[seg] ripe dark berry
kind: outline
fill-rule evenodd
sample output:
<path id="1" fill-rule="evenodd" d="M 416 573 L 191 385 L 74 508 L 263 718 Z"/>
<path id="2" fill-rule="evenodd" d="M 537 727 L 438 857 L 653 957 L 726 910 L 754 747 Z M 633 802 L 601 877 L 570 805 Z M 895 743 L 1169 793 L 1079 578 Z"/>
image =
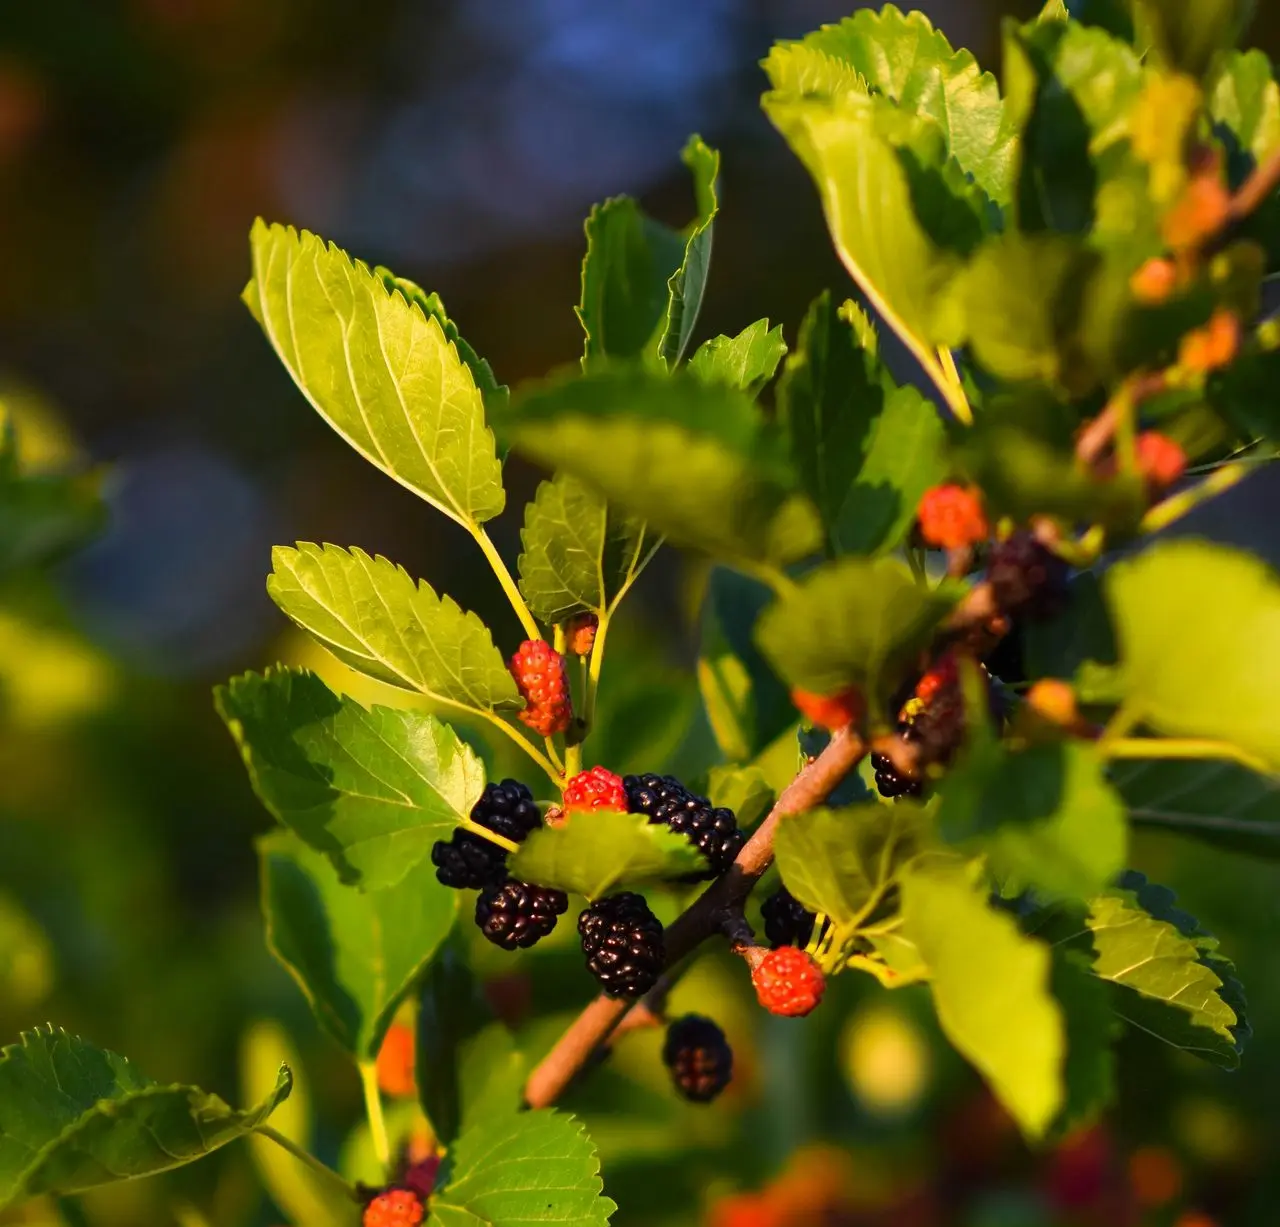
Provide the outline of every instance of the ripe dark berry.
<path id="1" fill-rule="evenodd" d="M 810 956 L 796 947 L 784 946 L 765 954 L 752 971 L 752 980 L 760 1004 L 774 1014 L 789 1017 L 801 1017 L 808 1014 L 821 1002 L 825 989 L 825 979 L 821 970 Z"/>
<path id="2" fill-rule="evenodd" d="M 642 896 L 633 892 L 623 892 L 593 903 L 579 915 L 578 927 L 588 969 L 596 978 L 607 995 L 614 997 L 639 998 L 655 985 L 661 973 L 665 957 L 662 927 Z"/>
<path id="3" fill-rule="evenodd" d="M 529 832 L 541 825 L 541 814 L 529 788 L 520 782 L 509 778 L 497 783 L 488 783 L 470 814 L 471 820 L 515 842 L 522 842 Z"/>
<path id="4" fill-rule="evenodd" d="M 573 777 L 566 786 L 563 794 L 564 810 L 568 812 L 606 809 L 627 812 L 628 800 L 623 779 L 600 765 Z"/>
<path id="5" fill-rule="evenodd" d="M 866 710 L 860 692 L 855 688 L 851 687 L 832 695 L 820 695 L 797 688 L 791 691 L 791 700 L 796 709 L 812 724 L 830 731 L 834 731 L 861 720 Z"/>
<path id="6" fill-rule="evenodd" d="M 365 1207 L 362 1220 L 363 1227 L 415 1227 L 423 1221 L 425 1210 L 422 1200 L 415 1191 L 407 1188 L 391 1188 L 375 1196 Z"/>
<path id="7" fill-rule="evenodd" d="M 773 947 L 787 946 L 804 947 L 811 937 L 815 920 L 814 914 L 806 909 L 784 886 L 765 899 L 761 907 L 766 936 Z"/>
<path id="8" fill-rule="evenodd" d="M 543 640 L 525 640 L 511 659 L 510 668 L 520 693 L 526 704 L 525 710 L 519 713 L 519 720 L 545 738 L 568 729 L 573 717 L 572 705 L 564 658 Z"/>
<path id="9" fill-rule="evenodd" d="M 954 484 L 934 486 L 925 492 L 918 507 L 918 521 L 921 538 L 930 546 L 946 549 L 959 549 L 977 544 L 986 539 L 989 530 L 981 499 L 977 492 Z"/>
<path id="10" fill-rule="evenodd" d="M 479 889 L 505 876 L 506 854 L 504 849 L 484 838 L 467 831 L 454 831 L 449 841 L 436 841 L 432 848 L 431 859 L 436 868 L 436 876 L 441 884 L 456 889 Z"/>
<path id="11" fill-rule="evenodd" d="M 449 841 L 436 841 L 432 849 L 431 858 L 441 884 L 457 889 L 478 889 L 503 881 L 506 875 L 506 852 L 502 847 L 470 831 L 455 830 Z M 541 815 L 529 789 L 514 779 L 506 779 L 498 783 L 488 783 L 469 815 L 472 821 L 514 842 L 522 842 L 529 832 L 541 823 Z"/>
<path id="12" fill-rule="evenodd" d="M 732 811 L 722 807 L 713 807 L 708 799 L 691 792 L 672 776 L 644 775 L 628 775 L 624 780 L 629 812 L 647 815 L 651 823 L 665 823 L 673 832 L 684 835 L 708 859 L 709 871 L 694 876 L 693 880 L 719 876 L 732 865 L 744 841 Z"/>
<path id="13" fill-rule="evenodd" d="M 509 879 L 505 882 L 486 887 L 476 898 L 475 920 L 483 935 L 490 941 L 506 950 L 531 947 L 553 930 L 559 917 L 567 910 L 568 902 L 565 892 Z"/>
<path id="14" fill-rule="evenodd" d="M 721 1028 L 709 1018 L 690 1014 L 676 1019 L 669 1025 L 662 1052 L 663 1061 L 670 1071 L 676 1088 L 685 1098 L 698 1103 L 711 1103 L 725 1088 L 732 1078 L 733 1058 L 732 1050 Z"/>
<path id="15" fill-rule="evenodd" d="M 1051 617 L 1066 603 L 1068 567 L 1066 563 L 1027 531 L 1020 531 L 993 546 L 988 557 L 987 576 L 996 604 L 1007 614 L 1041 620 Z"/>
<path id="16" fill-rule="evenodd" d="M 917 777 L 900 775 L 889 756 L 872 752 L 871 759 L 875 783 L 880 795 L 886 798 L 893 798 L 918 795 L 922 789 L 922 781 Z"/>

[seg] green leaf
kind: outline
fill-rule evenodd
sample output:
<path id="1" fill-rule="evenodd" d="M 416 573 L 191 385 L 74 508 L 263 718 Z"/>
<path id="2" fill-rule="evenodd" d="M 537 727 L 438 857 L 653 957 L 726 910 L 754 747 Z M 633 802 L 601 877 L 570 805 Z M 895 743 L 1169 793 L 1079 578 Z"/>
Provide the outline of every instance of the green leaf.
<path id="1" fill-rule="evenodd" d="M 257 220 L 250 234 L 254 273 L 244 298 L 298 387 L 327 422 L 367 460 L 462 525 L 473 525 L 499 515 L 505 502 L 501 471 L 480 388 L 435 314 L 430 315 L 359 262 L 310 233 Z"/>
<path id="2" fill-rule="evenodd" d="M 865 922 L 876 904 L 881 901 L 899 869 L 920 852 L 924 823 L 923 810 L 907 800 L 889 807 L 875 802 L 838 809 L 818 809 L 783 818 L 777 827 L 774 846 L 778 866 L 787 889 L 810 911 L 825 914 L 834 924 L 844 926 Z"/>
<path id="3" fill-rule="evenodd" d="M 1280 723 L 1275 718 L 1275 696 L 1280 690 L 1280 582 L 1269 566 L 1241 551 L 1194 540 L 1162 541 L 1109 569 L 1103 583 L 1117 634 L 1126 709 L 1139 720 L 1168 736 L 1201 737 L 1226 742 L 1280 771 Z"/>
<path id="4" fill-rule="evenodd" d="M 1025 661 L 1029 676 L 1071 679 L 1089 660 L 1107 666 L 1117 660 L 1113 629 L 1102 594 L 1100 578 L 1094 570 L 1080 572 L 1069 582 L 1069 597 L 1063 610 L 1050 620 L 1026 624 L 1025 631 Z"/>
<path id="5" fill-rule="evenodd" d="M 859 686 L 872 703 L 885 696 L 905 675 L 958 599 L 959 587 L 947 585 L 932 590 L 918 585 L 904 564 L 892 559 L 869 561 L 850 558 L 811 570 L 794 590 L 775 601 L 760 618 L 756 632 L 757 644 L 778 673 L 792 686 L 820 694 L 834 694 L 851 685 Z"/>
<path id="6" fill-rule="evenodd" d="M 393 887 L 365 892 L 343 884 L 329 861 L 289 831 L 277 830 L 259 840 L 262 905 L 269 949 L 300 986 L 321 1028 L 358 1060 L 374 1060 L 394 1014 L 448 934 L 456 918 L 458 893 L 438 884 L 430 861 L 421 861 Z"/>
<path id="7" fill-rule="evenodd" d="M 158 1084 L 138 1073 L 125 1059 L 52 1027 L 22 1033 L 20 1043 L 0 1049 L 0 1208 L 45 1193 L 74 1193 L 106 1183 L 145 1176 L 183 1166 L 256 1129 L 288 1095 L 293 1081 L 288 1068 L 280 1068 L 274 1087 L 262 1102 L 242 1112 L 231 1108 L 218 1097 L 191 1086 Z"/>
<path id="8" fill-rule="evenodd" d="M 716 741 L 727 761 L 751 760 L 793 722 L 795 713 L 786 690 L 762 657 L 752 638 L 755 622 L 772 597 L 768 589 L 757 581 L 725 567 L 714 567 L 709 576 L 701 614 L 701 644 L 696 672 L 705 710 Z"/>
<path id="9" fill-rule="evenodd" d="M 372 271 L 390 289 L 396 290 L 411 304 L 416 304 L 425 316 L 434 317 L 440 325 L 446 339 L 456 347 L 458 355 L 470 370 L 477 387 L 481 391 L 487 411 L 498 412 L 505 408 L 509 399 L 509 389 L 498 381 L 489 363 L 478 355 L 460 334 L 458 328 L 450 318 L 438 293 L 428 293 L 411 280 L 397 276 L 382 265 Z"/>
<path id="10" fill-rule="evenodd" d="M 1127 854 L 1127 828 L 1123 803 L 1104 778 L 1104 762 L 1093 746 L 1076 742 L 1049 744 L 1014 752 L 993 740 L 978 746 L 950 772 L 943 784 L 937 829 L 946 841 L 985 855 L 992 874 L 1018 890 L 1032 885 L 1051 896 L 1086 898 L 1104 889 L 1124 867 Z"/>
<path id="11" fill-rule="evenodd" d="M 1066 1094 L 1063 1078 L 1067 1033 L 1062 1012 L 1050 992 L 1051 956 L 1049 948 L 1021 933 L 1011 915 L 993 910 L 960 870 L 940 867 L 915 869 L 903 875 L 903 936 L 916 945 L 929 969 L 939 1021 L 950 1042 L 984 1075 L 997 1096 L 1029 1137 L 1043 1136 L 1062 1108 Z"/>
<path id="12" fill-rule="evenodd" d="M 682 261 L 668 281 L 668 299 L 665 330 L 659 342 L 658 353 L 669 369 L 674 369 L 686 351 L 702 305 L 711 257 L 714 219 L 718 211 L 717 186 L 720 155 L 695 135 L 690 138 L 681 154 L 682 160 L 692 173 L 697 205 L 697 217 L 688 234 Z"/>
<path id="13" fill-rule="evenodd" d="M 296 548 L 277 546 L 272 551 L 273 571 L 267 582 L 268 593 L 284 613 L 345 663 L 367 675 L 441 701 L 483 711 L 523 706 L 514 680 L 487 627 L 475 614 L 463 611 L 449 596 L 439 597 L 424 580 L 415 583 L 405 570 L 383 557 L 329 545 L 299 542 Z"/>
<path id="14" fill-rule="evenodd" d="M 1246 154 L 1256 166 L 1280 145 L 1280 88 L 1275 80 L 1270 60 L 1264 52 L 1256 48 L 1245 52 L 1231 51 L 1219 58 L 1206 88 L 1206 103 L 1219 135 L 1225 129 L 1230 135 L 1231 154 Z"/>
<path id="15" fill-rule="evenodd" d="M 217 689 L 216 706 L 239 746 L 256 793 L 269 811 L 311 847 L 329 857 L 342 880 L 372 890 L 394 886 L 426 857 L 436 839 L 448 838 L 456 825 L 468 816 L 484 787 L 483 765 L 450 728 L 425 713 L 374 706 L 368 710 L 350 698 L 336 696 L 314 675 L 306 671 L 273 670 L 264 675 L 246 674 Z"/>
<path id="16" fill-rule="evenodd" d="M 582 267 L 580 304 L 576 310 L 586 336 L 583 364 L 587 369 L 603 359 L 637 359 L 653 347 L 666 326 L 667 284 L 683 260 L 684 242 L 678 234 L 646 217 L 631 197 L 615 197 L 593 208 L 585 225 L 587 248 Z"/>
<path id="17" fill-rule="evenodd" d="M 510 873 L 519 880 L 599 899 L 618 886 L 676 879 L 705 871 L 706 861 L 686 838 L 673 832 L 664 824 L 651 824 L 644 815 L 607 811 L 570 813 L 561 825 L 541 827 L 530 833 L 510 861 Z"/>
<path id="18" fill-rule="evenodd" d="M 667 376 L 638 369 L 613 369 L 544 384 L 527 395 L 505 423 L 516 448 L 531 459 L 572 474 L 676 541 L 727 558 L 782 562 L 804 556 L 816 546 L 818 526 L 810 504 L 794 492 L 794 480 L 776 446 L 772 430 L 762 420 L 750 398 L 732 388 L 705 384 L 690 375 Z"/>
<path id="19" fill-rule="evenodd" d="M 1132 823 L 1170 830 L 1228 850 L 1274 859 L 1280 858 L 1280 777 L 1255 773 L 1238 764 L 1220 760 L 1161 760 L 1116 760 L 1109 769 L 1112 782 L 1125 801 Z"/>
<path id="20" fill-rule="evenodd" d="M 755 322 L 734 337 L 721 335 L 704 342 L 689 360 L 689 371 L 706 382 L 725 384 L 755 396 L 773 376 L 787 350 L 780 325 L 770 329 L 766 318 Z"/>
<path id="21" fill-rule="evenodd" d="M 539 485 L 534 501 L 527 506 L 522 534 L 523 552 L 519 559 L 520 587 L 533 612 L 547 624 L 560 623 L 581 612 L 602 613 L 613 607 L 656 550 L 658 543 L 642 522 L 609 506 L 595 490 L 569 474 L 561 473 Z"/>
<path id="22" fill-rule="evenodd" d="M 581 1123 L 570 1115 L 547 1110 L 537 1110 L 482 1120 L 464 1132 L 450 1152 L 451 1168 L 447 1182 L 432 1197 L 428 1227 L 522 1227 L 553 1223 L 560 1227 L 603 1227 L 617 1206 L 603 1194 L 596 1152 Z"/>
<path id="23" fill-rule="evenodd" d="M 817 186 L 839 257 L 880 316 L 898 334 L 918 358 L 931 360 L 933 348 L 955 329 L 946 316 L 946 287 L 959 266 L 955 256 L 938 246 L 918 220 L 907 163 L 919 164 L 911 150 L 901 155 L 893 137 L 903 142 L 919 133 L 906 132 L 883 100 L 851 93 L 835 99 L 801 97 L 781 92 L 782 79 L 773 77 L 774 90 L 762 99 L 767 114 L 806 166 Z"/>
<path id="24" fill-rule="evenodd" d="M 754 765 L 741 767 L 718 765 L 711 768 L 707 786 L 707 794 L 713 806 L 727 808 L 734 812 L 740 827 L 746 831 L 763 819 L 774 805 L 777 794 L 761 767 Z"/>
<path id="25" fill-rule="evenodd" d="M 950 154 L 992 199 L 1005 203 L 1009 200 L 1015 160 L 1015 135 L 1005 119 L 997 83 L 990 73 L 982 72 L 970 51 L 953 49 L 943 34 L 920 12 L 903 13 L 891 4 L 877 11 L 866 9 L 806 36 L 799 45 L 829 57 L 851 71 L 864 88 L 885 95 L 907 111 L 927 116 L 941 127 Z"/>
<path id="26" fill-rule="evenodd" d="M 1202 960 L 1202 951 L 1194 938 L 1183 933 L 1174 921 L 1150 914 L 1137 900 L 1105 895 L 1093 901 L 1087 923 L 1095 952 L 1093 970 L 1100 978 L 1118 986 L 1112 1005 L 1119 1018 L 1171 1045 L 1233 1069 L 1239 1064 L 1239 1046 L 1233 1031 L 1240 1020 L 1222 996 L 1224 982 L 1211 965 Z"/>

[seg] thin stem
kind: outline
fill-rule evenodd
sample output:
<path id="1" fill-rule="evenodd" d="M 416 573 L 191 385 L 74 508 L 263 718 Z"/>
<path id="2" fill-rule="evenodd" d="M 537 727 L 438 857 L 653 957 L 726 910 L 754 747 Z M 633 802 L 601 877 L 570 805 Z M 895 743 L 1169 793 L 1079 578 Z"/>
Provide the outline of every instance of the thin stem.
<path id="1" fill-rule="evenodd" d="M 1257 165 L 1238 190 L 1231 201 L 1230 218 L 1233 222 L 1240 220 L 1256 210 L 1280 185 L 1280 149 L 1271 153 L 1261 164 Z"/>
<path id="2" fill-rule="evenodd" d="M 1144 532 L 1155 532 L 1166 527 L 1194 509 L 1198 505 L 1238 484 L 1250 473 L 1249 468 L 1233 465 L 1213 472 L 1201 482 L 1166 499 L 1152 507 L 1144 516 L 1139 527 Z"/>
<path id="3" fill-rule="evenodd" d="M 611 620 L 611 611 L 602 611 L 598 617 L 598 622 L 588 664 L 583 717 L 586 728 L 585 736 L 589 734 L 594 725 L 598 691 L 603 665 L 606 640 Z"/>
<path id="4" fill-rule="evenodd" d="M 1231 761 L 1264 775 L 1274 774 L 1269 763 L 1229 743 L 1206 739 L 1118 738 L 1099 744 L 1105 757 L 1120 759 L 1155 759 L 1216 760 Z"/>
<path id="5" fill-rule="evenodd" d="M 358 1065 L 363 1091 L 365 1104 L 375 1155 L 385 1174 L 389 1174 L 390 1164 L 390 1145 L 378 1082 L 376 1062 L 364 1061 Z"/>
<path id="6" fill-rule="evenodd" d="M 515 853 L 520 848 L 518 844 L 490 829 L 473 821 L 469 818 L 464 818 L 458 824 L 459 829 L 472 833 L 502 848 L 509 853 Z"/>
<path id="7" fill-rule="evenodd" d="M 1112 715 L 1097 741 L 1098 748 L 1105 756 L 1112 743 L 1124 740 L 1129 732 L 1139 724 L 1142 714 L 1130 705 L 1121 705 Z"/>
<path id="8" fill-rule="evenodd" d="M 566 747 L 565 754 L 565 776 L 568 781 L 580 773 L 582 769 L 582 745 L 580 740 Z"/>
<path id="9" fill-rule="evenodd" d="M 562 785 L 564 781 L 562 767 L 540 751 L 493 711 L 471 707 L 460 704 L 453 704 L 470 713 L 478 714 L 505 734 L 540 766 L 551 780 L 558 785 Z"/>
<path id="10" fill-rule="evenodd" d="M 958 370 L 952 350 L 948 347 L 938 347 L 937 352 L 944 381 L 946 386 L 942 386 L 943 394 L 947 397 L 949 406 L 959 421 L 966 425 L 971 425 L 973 421 L 973 414 L 963 387 L 963 382 Z"/>
<path id="11" fill-rule="evenodd" d="M 355 1189 L 342 1176 L 267 1123 L 256 1128 L 255 1133 L 269 1139 L 286 1151 L 324 1180 L 352 1200 L 357 1200 Z"/>
<path id="12" fill-rule="evenodd" d="M 508 568 L 485 529 L 481 525 L 468 524 L 467 526 L 489 563 L 529 639 L 537 640 L 543 637 L 536 623 Z"/>
<path id="13" fill-rule="evenodd" d="M 544 746 L 547 756 L 554 765 L 556 769 L 562 776 L 569 774 L 566 769 L 565 760 L 562 759 L 558 750 L 554 742 L 549 736 L 544 739 Z"/>

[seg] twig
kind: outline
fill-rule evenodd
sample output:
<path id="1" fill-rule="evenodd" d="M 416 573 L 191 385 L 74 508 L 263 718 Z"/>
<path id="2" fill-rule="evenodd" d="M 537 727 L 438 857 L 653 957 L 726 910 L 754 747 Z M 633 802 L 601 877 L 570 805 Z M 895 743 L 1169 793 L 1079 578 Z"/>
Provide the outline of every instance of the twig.
<path id="1" fill-rule="evenodd" d="M 855 729 L 838 730 L 822 753 L 804 767 L 779 797 L 770 813 L 747 841 L 729 871 L 710 885 L 665 931 L 666 965 L 670 970 L 721 928 L 725 918 L 741 905 L 773 860 L 773 838 L 779 822 L 787 816 L 802 813 L 822 803 L 867 753 L 867 744 Z M 579 1070 L 590 1060 L 632 1007 L 632 1002 L 600 995 L 587 1006 L 531 1074 L 523 1097 L 530 1108 L 546 1107 L 555 1102 Z"/>
<path id="2" fill-rule="evenodd" d="M 1151 398 L 1165 390 L 1168 385 L 1167 371 L 1138 373 L 1123 381 L 1098 415 L 1083 428 L 1076 441 L 1076 456 L 1087 465 L 1092 467 L 1102 456 L 1112 442 L 1123 417 Z"/>
<path id="3" fill-rule="evenodd" d="M 1270 154 L 1265 161 L 1257 165 L 1232 198 L 1229 209 L 1229 221 L 1238 222 L 1258 209 L 1280 185 L 1280 148 Z"/>

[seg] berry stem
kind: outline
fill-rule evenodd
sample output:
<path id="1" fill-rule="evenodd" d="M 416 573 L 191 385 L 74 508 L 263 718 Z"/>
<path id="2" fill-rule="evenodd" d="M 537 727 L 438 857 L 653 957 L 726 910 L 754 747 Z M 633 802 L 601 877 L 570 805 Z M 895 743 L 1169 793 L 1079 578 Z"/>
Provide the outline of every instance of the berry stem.
<path id="1" fill-rule="evenodd" d="M 555 752 L 554 745 L 548 742 L 548 748 L 552 753 L 551 757 L 540 751 L 516 730 L 493 711 L 478 708 L 462 707 L 469 713 L 477 713 L 503 732 L 533 760 L 559 788 L 564 783 L 564 774 L 562 766 L 557 762 L 558 756 Z"/>
<path id="2" fill-rule="evenodd" d="M 948 404 L 958 421 L 965 425 L 972 425 L 973 414 L 963 387 L 963 383 L 957 367 L 953 353 L 949 347 L 941 346 L 937 351 L 940 366 L 945 386 L 940 385 Z"/>
<path id="3" fill-rule="evenodd" d="M 1098 743 L 1105 757 L 1115 759 L 1176 759 L 1201 760 L 1205 759 L 1231 761 L 1263 775 L 1274 775 L 1269 763 L 1229 743 L 1206 739 L 1180 738 L 1126 738 L 1122 737 Z"/>
<path id="4" fill-rule="evenodd" d="M 508 568 L 485 529 L 481 525 L 469 523 L 467 527 L 483 552 L 529 639 L 539 639 L 543 636 Z"/>
<path id="5" fill-rule="evenodd" d="M 1228 215 L 1231 222 L 1236 222 L 1246 217 L 1258 208 L 1280 185 L 1280 150 L 1275 150 L 1253 170 L 1232 198 Z"/>
<path id="6" fill-rule="evenodd" d="M 358 1065 L 374 1151 L 385 1177 L 389 1174 L 391 1157 L 389 1140 L 378 1081 L 376 1061 L 361 1061 Z"/>
<path id="7" fill-rule="evenodd" d="M 772 810 L 746 842 L 729 871 L 711 884 L 664 932 L 668 974 L 700 945 L 718 933 L 725 913 L 735 907 L 740 907 L 773 860 L 773 838 L 779 822 L 822 803 L 867 753 L 868 745 L 854 728 L 846 727 L 836 731 L 822 753 L 805 765 L 778 798 Z M 575 1076 L 606 1041 L 632 1007 L 631 1001 L 601 995 L 582 1011 L 532 1073 L 525 1087 L 524 1100 L 531 1109 L 553 1105 Z"/>
<path id="8" fill-rule="evenodd" d="M 517 852 L 520 845 L 481 824 L 474 822 L 469 818 L 464 818 L 458 824 L 459 828 L 481 837 L 511 853 Z"/>
<path id="9" fill-rule="evenodd" d="M 339 1174 L 269 1124 L 262 1124 L 254 1132 L 269 1139 L 286 1151 L 336 1190 L 340 1190 L 344 1196 L 354 1201 L 358 1200 L 356 1190 Z"/>
<path id="10" fill-rule="evenodd" d="M 598 623 L 588 663 L 584 701 L 583 716 L 585 727 L 584 738 L 590 734 L 594 724 L 597 696 L 603 665 L 606 640 L 611 618 L 610 611 L 602 610 L 598 615 Z"/>
<path id="11" fill-rule="evenodd" d="M 1234 486 L 1247 477 L 1251 469 L 1234 465 L 1213 471 L 1202 481 L 1191 487 L 1169 497 L 1149 509 L 1140 522 L 1140 529 L 1144 532 L 1156 532 L 1166 527 L 1192 510 L 1200 504 Z"/>

